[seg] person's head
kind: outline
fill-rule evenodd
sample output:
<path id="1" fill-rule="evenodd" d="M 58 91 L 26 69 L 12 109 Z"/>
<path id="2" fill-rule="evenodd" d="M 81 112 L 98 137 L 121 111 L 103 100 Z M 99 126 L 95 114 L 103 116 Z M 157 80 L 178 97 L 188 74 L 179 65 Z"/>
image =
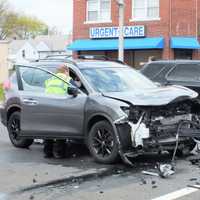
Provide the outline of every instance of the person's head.
<path id="1" fill-rule="evenodd" d="M 57 71 L 58 73 L 62 73 L 68 76 L 69 76 L 69 69 L 67 65 L 65 64 L 64 64 L 60 66 L 59 67 Z"/>
<path id="2" fill-rule="evenodd" d="M 151 56 L 148 58 L 148 62 L 156 61 L 156 57 L 155 56 Z"/>

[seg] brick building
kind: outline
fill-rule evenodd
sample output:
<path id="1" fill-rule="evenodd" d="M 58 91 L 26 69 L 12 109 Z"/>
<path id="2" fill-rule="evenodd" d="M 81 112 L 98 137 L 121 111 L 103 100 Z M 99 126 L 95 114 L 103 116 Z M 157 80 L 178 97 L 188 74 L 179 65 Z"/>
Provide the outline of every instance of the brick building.
<path id="1" fill-rule="evenodd" d="M 154 56 L 158 59 L 199 59 L 200 55 L 199 51 L 200 47 L 198 40 L 199 33 L 200 13 L 200 0 L 124 0 L 125 4 L 124 37 L 125 35 L 125 61 L 132 66 L 139 67 L 141 63 L 146 62 L 150 56 Z M 118 7 L 117 0 L 74 0 L 73 3 L 74 14 L 73 29 L 73 42 L 68 48 L 74 51 L 74 55 L 81 54 L 95 54 L 105 55 L 113 58 L 117 58 L 118 38 Z"/>

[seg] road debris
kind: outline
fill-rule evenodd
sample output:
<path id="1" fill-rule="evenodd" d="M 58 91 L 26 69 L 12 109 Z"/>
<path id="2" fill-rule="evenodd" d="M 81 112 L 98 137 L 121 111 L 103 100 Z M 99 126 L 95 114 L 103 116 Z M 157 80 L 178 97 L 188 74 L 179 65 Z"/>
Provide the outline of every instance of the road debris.
<path id="1" fill-rule="evenodd" d="M 37 183 L 37 181 L 34 177 L 32 181 L 33 183 Z"/>
<path id="2" fill-rule="evenodd" d="M 190 181 L 197 181 L 199 179 L 195 178 L 190 178 Z"/>
<path id="3" fill-rule="evenodd" d="M 34 196 L 32 195 L 28 198 L 31 200 L 35 199 L 34 198 Z"/>
<path id="4" fill-rule="evenodd" d="M 159 176 L 163 178 L 166 178 L 174 174 L 175 172 L 172 165 L 170 164 L 157 164 L 156 167 L 158 169 L 158 173 L 149 171 L 142 171 L 142 174 L 154 176 L 160 177 Z"/>
<path id="5" fill-rule="evenodd" d="M 159 174 L 154 172 L 146 171 L 142 171 L 142 174 L 154 176 L 159 176 Z"/>
<path id="6" fill-rule="evenodd" d="M 140 186 L 141 185 L 146 185 L 147 183 L 147 181 L 143 178 L 141 178 Z"/>
<path id="7" fill-rule="evenodd" d="M 152 185 L 153 190 L 154 189 L 158 187 L 157 185 Z"/>
<path id="8" fill-rule="evenodd" d="M 196 189 L 200 189 L 200 185 L 187 185 L 187 187 L 195 188 Z"/>
<path id="9" fill-rule="evenodd" d="M 159 173 L 159 174 L 162 178 L 166 178 L 174 174 L 175 172 L 172 165 L 170 164 L 158 164 L 157 169 L 158 167 Z"/>

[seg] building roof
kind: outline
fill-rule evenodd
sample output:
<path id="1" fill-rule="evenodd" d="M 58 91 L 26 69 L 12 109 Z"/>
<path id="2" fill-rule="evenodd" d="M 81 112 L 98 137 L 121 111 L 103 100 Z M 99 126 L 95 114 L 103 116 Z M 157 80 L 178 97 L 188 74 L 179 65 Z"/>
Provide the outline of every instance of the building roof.
<path id="1" fill-rule="evenodd" d="M 66 46 L 70 44 L 71 42 L 71 35 L 67 35 L 59 36 L 59 35 L 54 36 L 50 36 L 46 35 L 48 36 L 37 36 L 35 39 L 35 41 L 39 44 L 40 42 L 44 42 L 50 49 L 52 51 L 62 51 L 66 49 Z"/>
<path id="2" fill-rule="evenodd" d="M 43 36 L 38 36 L 34 39 L 26 40 L 14 40 L 10 42 L 9 47 L 10 54 L 16 54 L 27 42 L 35 48 L 37 48 L 38 45 L 42 43 L 48 47 L 50 51 L 65 51 L 67 44 L 68 46 L 71 42 L 71 35 L 61 35 L 51 36 L 41 35 Z M 45 52 L 47 49 L 46 47 Z"/>

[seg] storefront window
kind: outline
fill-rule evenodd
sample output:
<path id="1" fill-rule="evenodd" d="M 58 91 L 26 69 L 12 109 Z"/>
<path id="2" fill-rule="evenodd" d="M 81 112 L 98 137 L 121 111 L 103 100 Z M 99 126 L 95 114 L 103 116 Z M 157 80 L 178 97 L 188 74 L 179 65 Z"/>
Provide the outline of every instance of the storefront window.
<path id="1" fill-rule="evenodd" d="M 158 19 L 159 17 L 159 0 L 131 0 L 133 1 L 132 6 L 133 4 L 133 18 L 136 20 L 154 19 Z"/>
<path id="2" fill-rule="evenodd" d="M 111 0 L 88 0 L 87 3 L 87 21 L 90 22 L 97 22 L 106 21 L 104 22 L 111 20 Z"/>
<path id="3" fill-rule="evenodd" d="M 193 50 L 189 49 L 175 49 L 174 52 L 174 59 L 185 59 L 192 60 L 192 58 Z"/>

